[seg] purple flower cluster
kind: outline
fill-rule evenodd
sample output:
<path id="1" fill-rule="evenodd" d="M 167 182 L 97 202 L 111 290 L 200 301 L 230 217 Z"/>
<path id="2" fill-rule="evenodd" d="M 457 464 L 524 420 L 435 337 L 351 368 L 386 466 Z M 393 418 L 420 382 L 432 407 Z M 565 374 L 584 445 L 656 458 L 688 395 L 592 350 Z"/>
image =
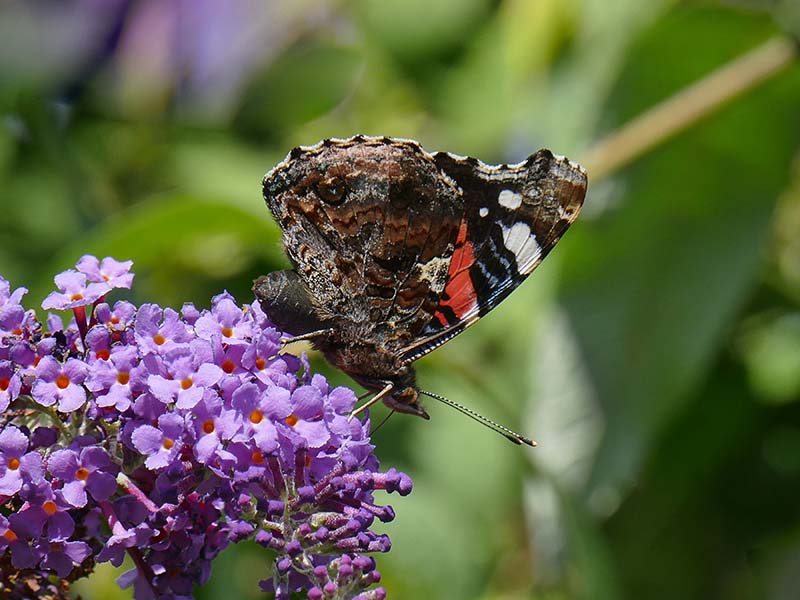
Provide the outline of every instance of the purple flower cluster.
<path id="1" fill-rule="evenodd" d="M 256 304 L 239 306 L 227 292 L 214 297 L 210 311 L 187 304 L 178 312 L 152 304 L 105 303 L 111 289 L 132 287 L 131 263 L 84 256 L 73 269 L 55 277 L 57 288 L 42 304 L 45 309 L 72 310 L 74 317 L 66 328 L 59 317 L 50 315 L 45 326 L 20 304 L 26 289 L 14 290 L 0 277 L 0 596 L 12 598 L 59 597 L 51 575 L 67 583 L 90 573 L 96 561 L 119 566 L 128 554 L 136 568 L 120 577 L 120 586 L 134 586 L 135 598 L 191 598 L 193 585 L 209 580 L 212 560 L 229 544 L 250 538 L 277 553 L 271 575 L 261 585 L 282 600 L 301 590 L 311 599 L 384 599 L 374 560 L 365 554 L 390 550 L 389 539 L 370 530 L 376 518 L 386 523 L 394 518 L 392 507 L 375 504 L 373 491 L 410 493 L 411 479 L 393 469 L 380 473 L 369 437 L 369 422 L 348 418 L 357 398 L 349 388 L 331 388 L 323 376 L 309 374 L 307 361 L 281 353 L 281 336 Z"/>

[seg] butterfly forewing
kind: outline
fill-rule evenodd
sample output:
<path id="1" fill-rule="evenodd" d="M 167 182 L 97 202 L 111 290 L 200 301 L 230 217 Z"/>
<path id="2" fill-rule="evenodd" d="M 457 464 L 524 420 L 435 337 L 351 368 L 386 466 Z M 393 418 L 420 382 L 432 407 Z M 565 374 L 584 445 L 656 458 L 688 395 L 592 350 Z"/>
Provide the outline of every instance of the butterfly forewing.
<path id="1" fill-rule="evenodd" d="M 431 319 L 414 342 L 405 348 L 401 356 L 405 362 L 411 362 L 452 338 L 490 311 L 518 286 L 540 263 L 579 214 L 586 191 L 586 175 L 581 167 L 546 150 L 540 150 L 526 161 L 516 165 L 489 166 L 470 158 L 458 157 L 448 153 L 437 153 L 434 157 L 441 170 L 455 181 L 464 194 L 465 211 L 460 223 L 453 254 L 448 269 L 448 280 Z"/>

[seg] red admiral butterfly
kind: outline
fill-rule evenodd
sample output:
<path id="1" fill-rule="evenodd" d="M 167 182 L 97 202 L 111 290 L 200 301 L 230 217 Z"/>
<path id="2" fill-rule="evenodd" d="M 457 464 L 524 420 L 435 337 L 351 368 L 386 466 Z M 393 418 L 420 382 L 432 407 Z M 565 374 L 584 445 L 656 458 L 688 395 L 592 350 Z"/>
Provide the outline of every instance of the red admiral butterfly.
<path id="1" fill-rule="evenodd" d="M 416 386 L 413 362 L 459 334 L 495 307 L 535 269 L 577 217 L 586 192 L 587 176 L 580 166 L 543 148 L 520 164 L 491 166 L 474 159 L 442 152 L 427 154 L 416 141 L 379 137 L 356 136 L 348 139 L 329 139 L 309 147 L 296 148 L 263 178 L 263 196 L 282 230 L 284 244 L 294 269 L 271 273 L 255 281 L 254 290 L 266 314 L 278 327 L 299 339 L 310 339 L 329 361 L 376 395 L 368 404 L 381 400 L 393 410 L 429 418 L 420 401 L 420 391 Z M 512 441 L 531 443 L 528 439 L 499 426 Z M 475 418 L 484 418 L 456 405 Z"/>

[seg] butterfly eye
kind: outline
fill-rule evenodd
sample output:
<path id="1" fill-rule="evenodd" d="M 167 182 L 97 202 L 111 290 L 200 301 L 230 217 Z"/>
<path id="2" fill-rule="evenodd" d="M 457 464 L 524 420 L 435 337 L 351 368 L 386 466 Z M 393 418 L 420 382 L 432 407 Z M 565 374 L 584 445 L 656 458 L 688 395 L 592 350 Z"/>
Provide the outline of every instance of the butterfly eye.
<path id="1" fill-rule="evenodd" d="M 344 181 L 338 177 L 328 177 L 317 183 L 317 192 L 322 200 L 329 204 L 336 205 L 341 204 L 345 198 L 346 186 Z"/>

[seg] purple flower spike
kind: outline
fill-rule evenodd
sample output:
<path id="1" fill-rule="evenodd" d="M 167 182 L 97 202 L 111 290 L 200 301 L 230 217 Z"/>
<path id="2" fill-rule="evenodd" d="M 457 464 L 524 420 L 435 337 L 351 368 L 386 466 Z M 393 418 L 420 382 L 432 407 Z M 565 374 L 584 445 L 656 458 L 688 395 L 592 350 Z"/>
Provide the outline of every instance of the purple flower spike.
<path id="1" fill-rule="evenodd" d="M 116 480 L 112 472 L 116 470 L 112 464 L 109 456 L 103 449 L 95 447 L 86 447 L 80 453 L 67 449 L 54 452 L 50 457 L 48 463 L 48 469 L 52 476 L 64 482 L 62 490 L 65 499 L 70 505 L 80 508 L 86 506 L 88 500 L 87 491 L 97 501 L 107 500 L 116 489 Z"/>
<path id="2" fill-rule="evenodd" d="M 313 600 L 374 600 L 385 596 L 374 560 L 366 554 L 390 550 L 390 539 L 371 530 L 374 523 L 394 520 L 394 509 L 375 500 L 376 490 L 405 495 L 412 489 L 409 477 L 392 469 L 381 473 L 369 439 L 369 420 L 347 419 L 356 401 L 353 390 L 331 387 L 324 377 L 312 373 L 307 359 L 279 353 L 281 336 L 258 305 L 238 305 L 227 292 L 214 297 L 210 310 L 185 304 L 180 312 L 152 304 L 106 303 L 104 297 L 111 289 L 132 285 L 131 263 L 86 256 L 71 270 L 55 277 L 59 290 L 45 300 L 46 308 L 73 309 L 74 317 L 66 328 L 60 316 L 50 314 L 44 324 L 19 304 L 25 289 L 14 290 L 0 277 L 0 466 L 0 591 L 12 580 L 34 582 L 45 596 L 54 590 L 56 578 L 67 583 L 86 574 L 95 563 L 105 561 L 119 566 L 128 554 L 136 568 L 119 579 L 120 585 L 132 586 L 136 600 L 167 598 L 191 600 L 194 587 L 209 580 L 212 560 L 230 544 L 251 539 L 277 553 L 271 578 L 259 584 L 282 600 L 304 591 Z"/>
<path id="3" fill-rule="evenodd" d="M 85 274 L 70 270 L 59 274 L 55 278 L 55 282 L 60 292 L 51 292 L 42 304 L 42 308 L 46 310 L 54 309 L 59 310 L 72 309 L 77 307 L 91 305 L 110 291 L 111 287 L 106 283 L 87 283 L 87 278 Z"/>
<path id="4" fill-rule="evenodd" d="M 97 283 L 103 283 L 109 286 L 109 288 L 122 288 L 129 289 L 131 288 L 134 276 L 130 271 L 134 261 L 126 261 L 120 262 L 110 257 L 106 257 L 101 262 L 95 257 L 91 255 L 84 255 L 78 262 L 76 266 L 77 270 L 85 275 L 90 282 Z"/>

